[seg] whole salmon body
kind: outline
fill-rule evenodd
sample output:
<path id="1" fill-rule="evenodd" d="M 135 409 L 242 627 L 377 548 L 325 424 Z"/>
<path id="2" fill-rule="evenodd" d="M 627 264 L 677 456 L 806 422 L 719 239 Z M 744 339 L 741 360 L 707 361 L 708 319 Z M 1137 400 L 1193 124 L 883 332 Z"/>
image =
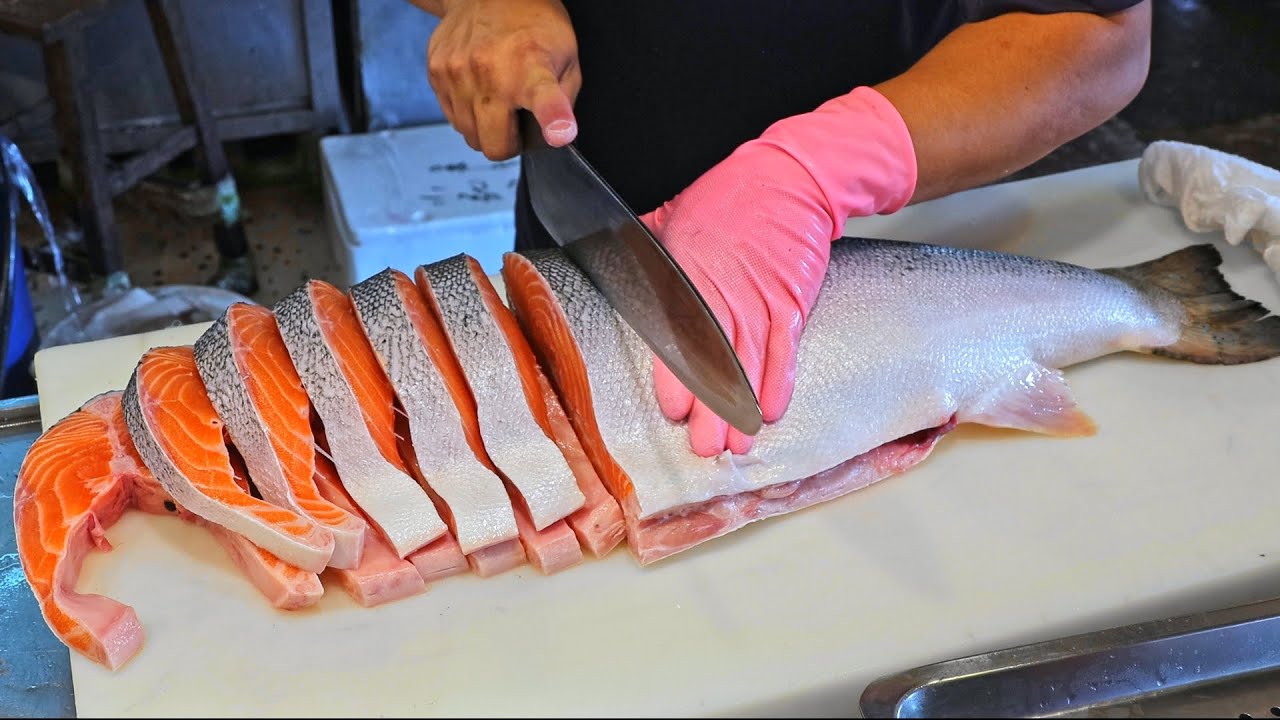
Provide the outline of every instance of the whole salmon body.
<path id="1" fill-rule="evenodd" d="M 749 454 L 702 458 L 691 451 L 686 425 L 665 418 L 654 395 L 652 353 L 576 266 L 559 250 L 507 254 L 503 269 L 506 306 L 472 258 L 452 258 L 418 268 L 415 283 L 404 273 L 382 273 L 346 291 L 312 280 L 268 311 L 234 308 L 193 347 L 149 349 L 123 392 L 92 401 L 41 435 L 22 465 L 15 490 L 15 525 L 24 572 L 53 630 L 70 646 L 108 667 L 119 667 L 142 646 L 141 628 L 131 609 L 108 599 L 73 592 L 81 558 L 92 547 L 108 548 L 104 531 L 127 507 L 176 513 L 211 530 L 272 604 L 286 609 L 313 605 L 322 593 L 318 572 L 332 575 L 363 606 L 416 596 L 433 582 L 468 570 L 484 578 L 527 562 L 550 575 L 625 543 L 641 564 L 651 563 L 760 520 L 840 497 L 920 463 L 950 428 L 968 422 L 1068 436 L 1093 433 L 1094 424 L 1074 401 L 1060 368 L 1111 353 L 1133 351 L 1210 364 L 1249 363 L 1280 356 L 1280 317 L 1231 291 L 1217 267 L 1221 256 L 1209 245 L 1192 246 L 1140 265 L 1100 270 L 1014 255 L 880 240 L 844 239 L 833 243 L 829 269 L 799 345 L 794 393 L 785 416 L 760 430 Z"/>
<path id="2" fill-rule="evenodd" d="M 595 437 L 596 462 L 609 466 L 629 519 L 629 546 L 647 563 L 768 515 L 799 508 L 780 503 L 698 512 L 711 500 L 757 493 L 760 500 L 778 500 L 798 483 L 901 438 L 953 422 L 970 422 L 1063 435 L 1091 434 L 1094 424 L 1077 408 L 1059 368 L 1118 351 L 1156 352 L 1198 362 L 1229 363 L 1266 359 L 1280 352 L 1280 317 L 1264 318 L 1267 310 L 1230 292 L 1216 268 L 1221 256 L 1210 246 L 1196 246 L 1134 268 L 1096 271 L 1069 264 L 1006 254 L 889 241 L 844 239 L 833 244 L 828 272 L 799 344 L 794 395 L 784 417 L 760 430 L 748 455 L 702 458 L 691 451 L 685 426 L 665 419 L 654 395 L 651 353 L 576 267 L 558 250 L 508 256 L 504 273 L 512 303 L 567 399 L 581 434 Z M 679 525 L 677 537 L 644 538 L 641 523 L 666 516 Z M 883 476 L 902 467 L 872 469 Z"/>

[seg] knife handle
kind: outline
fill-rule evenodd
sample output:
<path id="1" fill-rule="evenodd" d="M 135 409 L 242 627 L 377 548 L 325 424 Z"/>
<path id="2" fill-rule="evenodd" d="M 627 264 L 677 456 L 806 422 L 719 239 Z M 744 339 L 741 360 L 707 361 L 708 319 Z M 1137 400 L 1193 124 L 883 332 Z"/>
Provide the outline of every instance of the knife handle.
<path id="1" fill-rule="evenodd" d="M 528 110 L 521 108 L 516 109 L 518 129 L 522 153 L 548 147 L 541 128 L 534 115 Z"/>

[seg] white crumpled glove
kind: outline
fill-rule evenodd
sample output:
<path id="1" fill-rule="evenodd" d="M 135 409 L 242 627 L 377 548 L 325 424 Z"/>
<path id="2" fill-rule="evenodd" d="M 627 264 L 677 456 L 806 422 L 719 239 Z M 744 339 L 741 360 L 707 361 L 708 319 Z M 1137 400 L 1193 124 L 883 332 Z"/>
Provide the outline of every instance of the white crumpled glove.
<path id="1" fill-rule="evenodd" d="M 1139 179 L 1142 190 L 1149 200 L 1162 205 L 1178 207 L 1188 228 L 1196 233 L 1222 229 L 1227 241 L 1234 245 L 1249 239 L 1271 269 L 1280 275 L 1280 171 L 1232 154 L 1197 145 L 1171 141 L 1158 141 L 1150 144 L 1143 153 L 1139 168 Z"/>

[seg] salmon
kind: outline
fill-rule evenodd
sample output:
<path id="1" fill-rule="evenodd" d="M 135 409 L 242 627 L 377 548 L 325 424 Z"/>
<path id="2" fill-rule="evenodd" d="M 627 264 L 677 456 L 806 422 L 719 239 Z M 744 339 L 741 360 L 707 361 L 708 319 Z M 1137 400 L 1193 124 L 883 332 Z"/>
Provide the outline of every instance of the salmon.
<path id="1" fill-rule="evenodd" d="M 426 327 L 426 311 L 413 283 L 403 274 L 390 268 L 353 286 L 349 292 L 363 329 L 404 410 L 403 425 L 407 426 L 406 443 L 401 446 L 401 456 L 411 461 L 425 490 L 439 498 L 438 504 L 462 552 L 468 555 L 498 544 L 513 541 L 517 536 L 514 510 L 500 478 L 478 460 L 466 434 L 459 407 L 466 408 L 470 396 L 459 397 L 459 378 L 447 353 Z"/>
<path id="2" fill-rule="evenodd" d="M 108 548 L 103 531 L 129 505 L 179 515 L 211 529 L 263 593 L 283 608 L 312 604 L 322 591 L 316 572 L 336 577 L 360 603 L 375 604 L 419 593 L 431 582 L 470 569 L 483 577 L 527 562 L 549 575 L 581 561 L 583 549 L 616 547 L 619 524 L 628 549 L 642 566 L 657 562 L 752 523 L 828 502 L 915 467 L 960 423 L 975 423 L 1068 437 L 1092 434 L 1097 424 L 1076 404 L 1061 369 L 1104 355 L 1130 351 L 1203 364 L 1253 363 L 1280 357 L 1280 318 L 1232 290 L 1217 268 L 1222 258 L 1212 246 L 1198 245 L 1130 267 L 1096 269 L 1008 254 L 877 240 L 845 239 L 833 242 L 828 272 L 799 344 L 793 398 L 785 416 L 758 432 L 748 453 L 702 458 L 691 451 L 686 424 L 665 419 L 653 394 L 653 354 L 560 250 L 508 253 L 503 266 L 509 313 L 472 259 L 418 269 L 418 285 L 392 270 L 346 294 L 325 283 L 310 281 L 275 307 L 276 326 L 313 413 L 296 392 L 274 393 L 258 412 L 258 430 L 281 448 L 310 442 L 315 487 L 324 500 L 373 526 L 357 568 L 328 568 L 336 543 L 325 524 L 255 497 L 256 482 L 294 488 L 252 462 L 212 402 L 191 348 L 154 348 L 144 355 L 123 394 L 96 400 L 60 421 L 36 441 L 24 462 L 15 496 L 15 523 L 23 566 L 50 626 L 69 647 L 117 668 L 141 646 L 142 631 L 132 610 L 112 600 L 73 592 L 81 558 L 92 547 Z M 447 454 L 463 457 L 512 522 L 494 536 L 462 527 L 467 487 L 444 461 Z M 488 450 L 531 441 L 551 472 L 524 473 L 518 486 Z M 542 530 L 528 499 L 562 491 L 570 482 L 583 500 L 544 510 Z M 247 363 L 241 372 L 245 388 L 265 388 L 286 374 Z M 279 354 L 247 352 L 251 361 L 281 365 Z"/>
<path id="3" fill-rule="evenodd" d="M 449 531 L 428 494 L 409 476 L 398 451 L 395 435 L 395 394 L 363 332 L 348 295 L 327 283 L 313 279 L 278 302 L 274 311 L 285 346 L 328 437 L 333 460 L 345 488 L 403 559 Z"/>
<path id="4" fill-rule="evenodd" d="M 150 514 L 173 515 L 208 530 L 234 563 L 275 608 L 294 611 L 312 605 L 324 594 L 318 574 L 293 566 L 241 536 L 219 525 L 207 521 L 178 504 L 153 475 L 143 462 L 129 435 L 121 401 L 123 392 L 113 391 L 99 396 L 85 404 L 84 409 L 101 417 L 107 422 L 107 430 L 114 451 L 113 471 L 129 480 L 131 506 Z M 235 477 L 236 484 L 244 492 L 249 493 L 247 478 Z"/>
<path id="5" fill-rule="evenodd" d="M 168 493 L 184 507 L 204 519 L 243 536 L 289 564 L 317 573 L 328 564 L 335 545 L 332 533 L 306 517 L 252 496 L 236 483 L 221 420 L 213 406 L 197 369 L 191 346 L 153 348 L 144 354 L 127 384 L 122 401 L 129 434 L 145 464 Z"/>
<path id="6" fill-rule="evenodd" d="M 1257 362 L 1280 355 L 1280 318 L 1232 291 L 1217 268 L 1221 257 L 1211 245 L 1194 246 L 1133 267 L 1098 270 L 1009 254 L 879 240 L 846 239 L 833 242 L 829 268 L 798 348 L 795 390 L 786 414 L 757 433 L 749 454 L 702 458 L 692 452 L 684 424 L 671 422 L 661 413 L 653 389 L 651 352 L 564 254 L 554 249 L 505 256 L 503 275 L 514 313 L 550 374 L 588 456 L 624 511 L 628 546 L 641 564 L 651 563 L 750 523 L 827 500 L 903 471 L 924 460 L 936 439 L 957 421 L 1065 436 L 1089 435 L 1097 428 L 1072 398 L 1061 368 L 1114 352 L 1141 352 L 1212 365 Z"/>
<path id="7" fill-rule="evenodd" d="M 553 459 L 555 475 L 539 474 L 539 467 L 528 473 L 519 463 L 519 449 L 506 458 L 508 466 L 518 468 L 519 483 L 496 463 L 487 444 L 496 441 L 493 432 L 487 440 L 481 419 L 482 408 L 493 408 L 495 394 L 512 394 L 514 412 L 528 412 L 519 389 L 493 387 L 491 382 L 476 388 L 459 356 L 459 347 L 453 340 L 430 285 L 427 265 L 417 270 L 419 298 L 415 312 L 435 362 L 449 379 L 449 389 L 454 395 L 467 438 L 477 459 L 501 479 L 512 503 L 523 553 L 536 568 L 545 573 L 557 572 L 580 562 L 582 558 L 581 546 L 561 514 L 581 507 L 583 499 L 574 479 L 557 454 Z M 526 426 L 517 438 L 504 436 L 496 439 L 504 450 L 518 448 L 530 435 Z M 470 330 L 477 332 L 486 325 L 482 315 L 465 313 L 472 324 Z M 566 507 L 555 509 L 555 502 L 564 503 L 563 494 L 570 493 Z M 490 335 L 488 340 L 501 344 L 501 340 Z M 486 340 L 478 340 L 475 345 L 486 346 Z M 539 457 L 523 459 L 538 463 Z M 532 504 L 525 494 L 526 490 L 533 498 Z M 543 452 L 542 459 L 552 457 Z M 487 372 L 482 364 L 479 371 Z"/>
<path id="8" fill-rule="evenodd" d="M 486 529 L 501 508 L 501 543 L 472 545 L 466 555 L 468 564 L 479 576 L 490 577 L 531 561 L 537 568 L 562 568 L 571 563 L 570 555 L 581 548 L 568 549 L 569 530 L 564 525 L 554 525 L 540 534 L 527 519 L 528 510 L 486 453 L 476 420 L 476 402 L 444 334 L 411 281 L 402 273 L 389 269 L 352 287 L 351 294 L 367 335 L 404 401 L 413 447 L 402 453 L 419 469 L 419 480 L 438 498 L 459 539 Z M 477 518 L 476 509 L 487 509 L 486 515 Z M 481 492 L 485 499 L 482 505 L 475 501 Z"/>
<path id="9" fill-rule="evenodd" d="M 313 479 L 316 462 L 310 415 L 310 403 L 279 332 L 274 315 L 264 307 L 236 302 L 194 343 L 196 365 L 214 407 L 263 499 L 313 520 L 334 535 L 334 548 L 328 566 L 352 570 L 360 565 L 367 524 L 360 516 L 322 497 Z"/>
<path id="10" fill-rule="evenodd" d="M 418 269 L 417 282 L 429 299 L 433 313 L 447 331 L 451 346 L 468 378 L 473 393 L 488 400 L 478 404 L 477 414 L 487 453 L 504 473 L 526 474 L 531 481 L 539 472 L 547 475 L 544 485 L 563 494 L 565 506 L 578 505 L 565 519 L 579 540 L 596 557 L 602 557 L 623 540 L 623 522 L 620 507 L 605 488 L 588 460 L 551 387 L 509 308 L 505 305 L 477 260 L 460 255 Z M 572 479 L 578 493 L 570 493 L 565 487 Z"/>
<path id="11" fill-rule="evenodd" d="M 435 321 L 440 324 L 449 347 L 461 368 L 476 405 L 477 423 L 484 448 L 493 463 L 520 493 L 535 529 L 540 531 L 582 507 L 585 498 L 556 443 L 535 420 L 527 393 L 532 392 L 523 379 L 509 346 L 473 278 L 465 258 L 456 256 L 418 268 L 415 278 Z M 531 399 L 540 403 L 540 396 Z"/>
<path id="12" fill-rule="evenodd" d="M 371 607 L 420 594 L 426 590 L 424 579 L 412 563 L 399 557 L 391 546 L 377 533 L 370 533 L 367 545 L 358 566 L 354 568 L 332 568 L 326 572 L 334 575 L 351 597 L 364 607 Z M 323 457 L 315 459 L 313 484 L 327 501 L 358 517 L 363 515 L 344 488 L 332 463 Z"/>
<path id="13" fill-rule="evenodd" d="M 525 564 L 526 557 L 518 537 L 511 537 L 465 552 L 456 532 L 446 534 L 434 543 L 410 556 L 411 560 L 425 580 L 430 582 L 471 570 L 483 578 L 495 575 Z M 431 489 L 431 485 L 421 471 L 414 449 L 408 439 L 408 418 L 402 415 L 397 429 L 402 430 L 401 455 L 409 469 L 411 476 L 426 488 L 452 530 L 456 525 L 456 518 L 445 501 Z M 509 509 L 509 501 L 500 485 L 501 496 Z M 514 510 L 511 514 L 513 522 L 511 533 L 519 532 L 514 526 Z M 486 473 L 496 481 L 501 482 L 486 469 Z M 457 479 L 450 474 L 449 479 Z"/>
<path id="14" fill-rule="evenodd" d="M 404 558 L 413 565 L 423 580 L 429 583 L 468 571 L 468 563 L 456 539 L 451 532 L 446 532 L 425 546 L 414 551 Z M 407 431 L 403 428 L 404 417 L 399 415 L 395 429 L 397 444 L 400 449 L 400 455 L 409 474 L 421 486 L 425 487 L 411 455 L 405 453 L 404 446 L 407 442 Z M 326 457 L 330 457 L 327 452 L 328 445 L 322 429 L 318 429 L 317 436 L 322 442 Z M 431 500 L 436 503 L 437 511 L 442 510 L 439 503 L 433 495 Z M 442 511 L 441 514 L 447 522 L 447 513 Z"/>
<path id="15" fill-rule="evenodd" d="M 428 545 L 413 552 L 406 558 L 415 568 L 424 581 L 429 583 L 447 578 L 465 572 L 472 565 L 468 562 L 477 554 L 485 554 L 496 548 L 507 548 L 510 543 L 502 543 L 477 551 L 471 556 L 464 556 L 458 543 L 451 533 L 446 533 Z M 504 570 L 513 565 L 504 565 Z"/>
<path id="16" fill-rule="evenodd" d="M 604 485 L 586 453 L 548 379 L 539 370 L 537 380 L 546 411 L 545 422 L 577 478 L 585 499 L 584 506 L 565 519 L 577 536 L 581 546 L 597 558 L 602 558 L 614 549 L 625 538 L 625 524 L 620 506 Z M 522 363 L 535 361 L 524 337 L 519 336 L 529 356 L 520 355 Z"/>
<path id="17" fill-rule="evenodd" d="M 20 468 L 14 495 L 14 521 L 17 548 L 25 574 L 49 627 L 68 647 L 114 671 L 138 653 L 145 635 L 133 608 L 99 595 L 81 595 L 74 590 L 84 557 L 90 549 L 111 550 L 104 531 L 117 521 L 129 504 L 128 480 L 113 471 L 114 452 L 102 418 L 80 409 L 59 420 L 31 445 Z"/>
<path id="18" fill-rule="evenodd" d="M 208 524 L 176 503 L 145 466 L 132 443 L 124 420 L 120 390 L 97 395 L 40 436 L 28 452 L 18 474 L 14 499 L 14 524 L 19 554 L 26 577 L 48 626 L 66 645 L 91 660 L 115 671 L 140 651 L 146 636 L 133 608 L 101 595 L 81 595 L 74 590 L 85 555 L 92 549 L 112 550 L 104 532 L 131 506 L 152 514 L 175 515 L 208 528 L 234 561 L 277 608 L 290 609 L 313 604 L 323 592 L 318 576 L 298 569 L 219 526 Z"/>

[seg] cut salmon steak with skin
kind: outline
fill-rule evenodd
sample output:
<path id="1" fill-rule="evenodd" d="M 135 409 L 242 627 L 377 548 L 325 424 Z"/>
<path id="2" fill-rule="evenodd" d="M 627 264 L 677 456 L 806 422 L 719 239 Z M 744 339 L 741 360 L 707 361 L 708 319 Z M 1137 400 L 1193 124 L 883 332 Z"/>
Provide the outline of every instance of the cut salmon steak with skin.
<path id="1" fill-rule="evenodd" d="M 327 283 L 313 279 L 280 301 L 275 308 L 277 323 L 288 352 L 329 440 L 329 450 L 344 487 L 403 559 L 450 532 L 426 492 L 408 473 L 400 457 L 395 435 L 395 394 L 366 337 L 348 295 Z"/>
<path id="2" fill-rule="evenodd" d="M 144 354 L 127 385 L 122 402 L 129 434 L 142 459 L 166 491 L 191 512 L 243 536 L 284 561 L 308 571 L 318 572 L 327 566 L 335 546 L 333 534 L 310 519 L 288 509 L 254 498 L 237 484 L 224 438 L 223 424 L 212 405 L 196 367 L 191 346 L 153 348 Z"/>
<path id="3" fill-rule="evenodd" d="M 566 521 L 576 534 L 582 546 L 597 558 L 602 558 L 614 549 L 625 538 L 625 525 L 622 511 L 618 503 L 605 487 L 585 451 L 546 377 L 539 372 L 537 379 L 543 396 L 547 412 L 546 421 L 557 443 L 578 479 L 585 498 L 584 506 L 569 516 Z"/>
<path id="4" fill-rule="evenodd" d="M 518 535 L 514 511 L 501 479 L 476 456 L 464 417 L 470 414 L 473 404 L 447 347 L 428 318 L 428 313 L 412 282 L 404 274 L 389 268 L 352 287 L 349 293 L 364 332 L 403 409 L 396 423 L 401 430 L 400 455 L 424 489 L 431 495 L 463 553 L 469 556 L 497 545 L 506 546 L 481 554 L 481 558 L 516 557 L 508 551 Z M 490 571 L 498 565 L 490 562 L 481 564 Z"/>
<path id="5" fill-rule="evenodd" d="M 506 339 L 479 289 L 464 256 L 456 256 L 417 268 L 415 281 L 458 363 L 476 406 L 476 422 L 484 448 L 491 461 L 521 494 L 534 528 L 540 531 L 582 507 L 585 499 L 560 449 L 536 420 L 530 404 L 542 400 L 525 380 Z"/>
<path id="6" fill-rule="evenodd" d="M 496 542 L 466 554 L 460 542 L 455 527 L 455 520 L 450 508 L 426 481 L 417 463 L 417 459 L 409 437 L 408 421 L 403 412 L 398 410 L 397 425 L 397 441 L 401 458 L 410 475 L 426 491 L 450 530 L 427 546 L 413 553 L 407 558 L 417 569 L 424 581 L 429 583 L 466 572 L 475 568 L 477 559 L 507 557 L 512 545 L 518 546 L 518 540 L 514 539 Z M 522 563 L 523 557 L 513 561 L 502 560 L 500 572 Z"/>
<path id="7" fill-rule="evenodd" d="M 457 530 L 409 557 L 426 581 L 432 581 L 442 579 L 471 570 L 481 577 L 488 577 L 508 571 L 525 563 L 526 557 L 518 536 L 503 540 L 466 552 L 457 538 Z M 400 439 L 401 455 L 412 476 L 428 491 L 440 513 L 452 530 L 456 527 L 456 519 L 449 505 L 436 493 L 421 471 L 413 448 L 408 440 Z M 407 424 L 407 418 L 401 417 L 401 424 Z M 407 430 L 401 434 L 401 439 L 408 436 Z M 458 476 L 450 476 L 450 480 L 458 480 Z"/>
<path id="8" fill-rule="evenodd" d="M 528 402 L 521 374 L 505 339 L 486 306 L 462 256 L 418 267 L 415 278 L 424 308 L 423 325 L 432 345 L 440 349 L 432 358 L 449 369 L 465 429 L 477 459 L 503 480 L 515 511 L 520 540 L 530 563 L 547 575 L 580 563 L 583 557 L 577 537 L 564 518 L 583 507 L 586 499 L 557 444 L 539 427 Z"/>
<path id="9" fill-rule="evenodd" d="M 436 539 L 413 551 L 403 558 L 414 566 L 424 581 L 428 583 L 467 571 L 467 562 L 452 534 L 446 532 Z M 328 460 L 330 466 L 335 468 L 334 476 L 341 483 L 342 479 L 334 466 L 328 440 L 323 427 L 318 418 L 313 417 L 312 431 L 318 453 L 317 463 L 321 462 L 321 458 Z M 412 462 L 404 462 L 415 481 L 419 479 Z M 366 538 L 366 542 L 372 542 L 371 537 L 376 536 L 385 539 L 385 535 L 380 532 L 371 532 Z M 405 442 L 402 437 L 397 437 L 397 447 Z M 361 515 L 369 522 L 367 513 Z"/>
<path id="10" fill-rule="evenodd" d="M 535 421 L 546 437 L 556 444 L 570 469 L 584 498 L 583 505 L 565 519 L 583 545 L 598 559 L 609 552 L 624 538 L 625 529 L 621 510 L 616 500 L 608 493 L 582 447 L 531 347 L 510 309 L 505 305 L 480 265 L 474 258 L 463 256 L 471 280 L 483 301 L 485 309 L 496 324 L 512 356 L 528 407 Z"/>
<path id="11" fill-rule="evenodd" d="M 293 567 L 219 526 L 208 523 L 178 505 L 146 468 L 133 446 L 124 421 L 119 390 L 96 396 L 43 433 L 30 448 L 19 472 L 14 495 L 14 525 L 19 555 L 25 574 L 50 628 L 67 646 L 114 671 L 125 664 L 143 647 L 146 635 L 133 609 L 108 597 L 75 593 L 75 587 L 85 555 L 92 549 L 112 550 L 104 532 L 131 506 L 148 513 L 174 515 L 207 528 L 242 571 L 278 608 L 289 609 L 314 603 L 324 591 L 316 575 Z"/>
<path id="12" fill-rule="evenodd" d="M 476 401 L 442 330 L 412 282 L 403 273 L 388 269 L 352 287 L 350 294 L 367 337 L 404 406 L 409 435 L 400 442 L 402 459 L 439 506 L 455 537 L 471 541 L 464 556 L 471 569 L 483 578 L 499 574 L 529 561 L 541 569 L 563 568 L 572 558 L 566 539 L 567 528 L 556 524 L 539 534 L 527 519 L 527 508 L 486 454 L 476 420 Z M 447 570 L 454 556 L 453 544 L 440 544 L 427 559 Z"/>
<path id="13" fill-rule="evenodd" d="M 32 444 L 20 469 L 14 493 L 14 520 L 17 548 L 25 573 L 49 627 L 67 646 L 114 671 L 136 654 L 144 640 L 144 632 L 132 608 L 103 596 L 77 594 L 74 589 L 84 558 L 90 549 L 111 550 L 104 531 L 116 522 L 129 504 L 128 481 L 113 471 L 114 452 L 105 422 L 98 416 L 80 409 L 61 419 Z"/>
<path id="14" fill-rule="evenodd" d="M 365 540 L 367 522 L 322 497 L 313 481 L 316 460 L 311 425 L 311 404 L 291 360 L 272 313 L 264 307 L 235 302 L 197 341 L 193 348 L 197 366 L 209 396 L 258 491 L 266 501 L 308 517 L 332 533 L 335 544 L 329 567 L 352 569 L 359 566 Z"/>
<path id="15" fill-rule="evenodd" d="M 199 517 L 176 502 L 145 465 L 132 442 L 123 413 L 122 392 L 114 391 L 99 396 L 84 405 L 84 409 L 101 417 L 106 423 L 114 454 L 111 470 L 129 482 L 131 506 L 149 514 L 173 515 L 206 529 L 223 548 L 236 566 L 275 607 L 286 610 L 300 609 L 315 604 L 323 594 L 323 588 L 318 575 L 289 564 L 241 536 L 221 526 Z M 243 492 L 249 493 L 248 481 L 236 476 L 236 482 Z"/>
<path id="16" fill-rule="evenodd" d="M 325 572 L 334 575 L 349 595 L 364 607 L 370 607 L 421 594 L 427 586 L 414 564 L 399 557 L 393 548 L 378 533 L 371 533 L 360 563 L 356 568 L 331 568 Z M 319 492 L 327 501 L 357 516 L 362 514 L 343 487 L 331 462 L 322 457 L 316 458 L 313 481 Z"/>

